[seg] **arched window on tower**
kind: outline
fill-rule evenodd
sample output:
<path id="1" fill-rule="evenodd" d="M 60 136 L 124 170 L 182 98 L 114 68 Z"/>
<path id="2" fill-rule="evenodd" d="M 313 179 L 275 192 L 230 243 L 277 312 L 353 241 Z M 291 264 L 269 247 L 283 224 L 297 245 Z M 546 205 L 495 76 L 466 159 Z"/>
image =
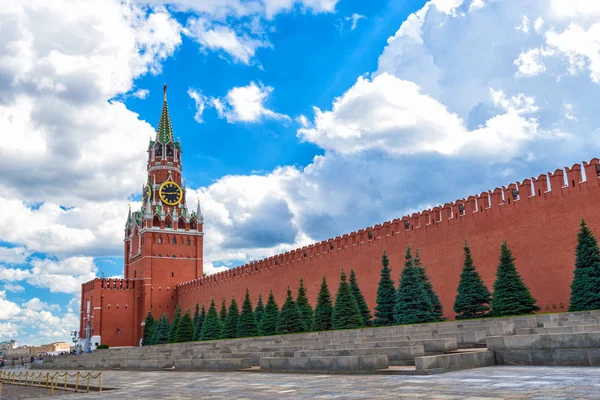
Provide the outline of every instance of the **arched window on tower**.
<path id="1" fill-rule="evenodd" d="M 159 236 L 157 239 L 157 243 L 160 244 L 162 244 L 162 236 Z"/>
<path id="2" fill-rule="evenodd" d="M 174 149 L 172 144 L 170 142 L 166 147 L 166 156 L 169 157 L 173 157 Z"/>
<path id="3" fill-rule="evenodd" d="M 152 222 L 153 227 L 155 227 L 160 228 L 161 224 L 160 217 L 157 215 L 155 215 Z"/>
<path id="4" fill-rule="evenodd" d="M 189 247 L 190 243 L 190 239 L 189 236 L 186 240 L 186 245 L 188 245 Z"/>
<path id="5" fill-rule="evenodd" d="M 185 229 L 185 224 L 186 226 L 185 219 L 182 215 L 178 220 L 178 229 L 186 230 Z"/>
<path id="6" fill-rule="evenodd" d="M 177 240 L 175 236 L 174 236 L 172 240 L 172 244 L 177 244 Z"/>
<path id="7" fill-rule="evenodd" d="M 162 145 L 160 143 L 155 146 L 155 158 L 162 157 L 162 153 L 163 149 Z"/>
<path id="8" fill-rule="evenodd" d="M 197 228 L 196 220 L 194 219 L 193 218 L 190 222 L 190 230 L 196 230 Z"/>
<path id="9" fill-rule="evenodd" d="M 169 216 L 167 216 L 165 220 L 165 228 L 172 228 L 172 218 Z"/>

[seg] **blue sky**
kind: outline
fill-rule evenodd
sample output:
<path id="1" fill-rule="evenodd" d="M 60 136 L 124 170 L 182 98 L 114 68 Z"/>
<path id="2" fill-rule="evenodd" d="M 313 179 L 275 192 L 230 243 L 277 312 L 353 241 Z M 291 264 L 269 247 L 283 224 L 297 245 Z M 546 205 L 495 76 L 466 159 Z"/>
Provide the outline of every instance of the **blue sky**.
<path id="1" fill-rule="evenodd" d="M 68 339 L 69 331 L 78 328 L 79 285 L 97 276 L 122 275 L 122 235 L 128 204 L 137 209 L 145 173 L 145 149 L 160 116 L 163 83 L 167 81 L 169 107 L 176 136 L 181 137 L 189 200 L 200 197 L 205 217 L 205 270 L 209 273 L 325 239 L 598 156 L 600 113 L 600 5 L 586 0 L 524 2 L 513 0 L 360 1 L 356 0 L 154 0 L 79 2 L 33 0 L 5 5 L 0 16 L 0 136 L 0 341 L 14 338 L 30 344 Z"/>

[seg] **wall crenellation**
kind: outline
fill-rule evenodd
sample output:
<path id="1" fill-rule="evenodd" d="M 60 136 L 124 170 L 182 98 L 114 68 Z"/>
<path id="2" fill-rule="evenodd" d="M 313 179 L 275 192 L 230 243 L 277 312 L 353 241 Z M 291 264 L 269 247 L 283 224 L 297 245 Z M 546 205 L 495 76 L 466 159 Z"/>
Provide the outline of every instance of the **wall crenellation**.
<path id="1" fill-rule="evenodd" d="M 92 291 L 96 289 L 105 290 L 135 290 L 135 280 L 131 279 L 109 278 L 97 278 L 93 280 L 85 283 L 84 282 L 82 291 L 85 293 Z"/>
<path id="2" fill-rule="evenodd" d="M 555 195 L 564 196 L 581 191 L 583 186 L 593 182 L 598 184 L 600 175 L 600 160 L 594 157 L 589 163 L 584 161 L 582 166 L 578 164 L 534 177 L 474 195 L 408 215 L 361 229 L 263 259 L 245 264 L 216 274 L 176 285 L 179 291 L 186 292 L 222 284 L 232 279 L 243 279 L 258 274 L 267 273 L 272 269 L 286 268 L 295 263 L 307 264 L 317 257 L 328 257 L 340 251 L 352 251 L 358 246 L 371 245 L 378 240 L 392 240 L 396 238 L 404 238 L 434 229 L 438 229 L 458 223 L 467 223 L 469 219 L 484 218 L 489 214 L 510 212 L 515 209 L 531 206 L 535 207 L 535 203 Z"/>

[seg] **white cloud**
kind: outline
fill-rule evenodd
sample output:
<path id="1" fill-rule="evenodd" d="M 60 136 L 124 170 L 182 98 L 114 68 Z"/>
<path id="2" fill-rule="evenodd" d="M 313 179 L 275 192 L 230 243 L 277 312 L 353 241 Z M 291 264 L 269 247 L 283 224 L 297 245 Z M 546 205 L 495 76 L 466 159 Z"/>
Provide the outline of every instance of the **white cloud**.
<path id="1" fill-rule="evenodd" d="M 207 97 L 203 96 L 201 92 L 193 88 L 189 88 L 187 92 L 190 98 L 194 100 L 196 111 L 194 118 L 196 122 L 201 123 L 203 122 L 202 115 L 206 106 Z"/>
<path id="2" fill-rule="evenodd" d="M 25 262 L 29 255 L 29 252 L 23 247 L 15 247 L 9 248 L 0 246 L 0 263 L 13 264 L 20 264 Z"/>
<path id="3" fill-rule="evenodd" d="M 75 294 L 80 293 L 80 285 L 95 278 L 97 270 L 92 257 L 71 257 L 57 261 L 46 259 L 33 259 L 31 262 L 31 268 L 8 268 L 0 265 L 0 281 L 17 282 L 25 281 L 29 284 L 36 287 L 49 289 L 52 293 L 64 293 Z"/>
<path id="4" fill-rule="evenodd" d="M 193 38 L 205 49 L 218 50 L 222 50 L 231 56 L 235 62 L 240 62 L 244 64 L 249 64 L 253 59 L 258 48 L 263 47 L 271 47 L 270 43 L 264 39 L 253 37 L 245 33 L 236 33 L 229 27 L 224 25 L 212 23 L 205 19 L 190 18 L 184 31 L 189 36 Z"/>
<path id="5" fill-rule="evenodd" d="M 140 99 L 145 99 L 147 98 L 149 94 L 149 90 L 147 89 L 139 89 L 132 94 L 132 95 Z"/>
<path id="6" fill-rule="evenodd" d="M 568 58 L 569 66 L 569 72 L 574 75 L 587 68 L 590 72 L 590 77 L 592 81 L 596 83 L 600 82 L 600 23 L 594 24 L 587 30 L 581 26 L 572 23 L 563 31 L 559 33 L 553 30 L 548 31 L 546 34 L 547 43 Z"/>
<path id="7" fill-rule="evenodd" d="M 543 61 L 543 57 L 550 56 L 555 53 L 551 50 L 546 50 L 542 48 L 535 48 L 521 53 L 518 58 L 514 60 L 514 65 L 518 66 L 517 76 L 536 76 L 546 71 L 546 67 Z"/>
<path id="8" fill-rule="evenodd" d="M 5 284 L 4 285 L 4 290 L 7 291 L 17 293 L 26 291 L 24 290 L 26 289 L 22 286 L 17 284 L 10 283 L 7 283 Z"/>
<path id="9" fill-rule="evenodd" d="M 211 104 L 217 111 L 220 118 L 225 118 L 229 123 L 240 122 L 258 122 L 265 118 L 270 119 L 275 119 L 290 120 L 289 116 L 275 112 L 265 107 L 264 103 L 274 88 L 259 83 L 251 82 L 249 85 L 241 87 L 235 87 L 228 91 L 227 95 L 223 98 L 211 98 Z"/>
<path id="10" fill-rule="evenodd" d="M 356 29 L 358 24 L 358 21 L 361 19 L 366 19 L 366 16 L 360 14 L 354 13 L 350 16 L 345 17 L 345 20 L 348 21 L 352 21 L 351 28 L 350 28 L 352 31 Z"/>

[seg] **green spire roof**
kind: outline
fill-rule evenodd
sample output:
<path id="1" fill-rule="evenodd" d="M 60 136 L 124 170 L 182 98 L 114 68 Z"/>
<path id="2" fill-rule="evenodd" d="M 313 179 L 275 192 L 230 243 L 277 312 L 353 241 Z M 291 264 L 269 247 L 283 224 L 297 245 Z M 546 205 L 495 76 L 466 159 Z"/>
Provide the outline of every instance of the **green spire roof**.
<path id="1" fill-rule="evenodd" d="M 160 119 L 157 130 L 156 140 L 163 144 L 167 144 L 170 140 L 174 142 L 173 130 L 171 125 L 170 116 L 168 110 L 167 100 L 166 97 L 167 85 L 165 84 L 163 89 L 164 91 L 164 98 L 162 110 Z"/>

